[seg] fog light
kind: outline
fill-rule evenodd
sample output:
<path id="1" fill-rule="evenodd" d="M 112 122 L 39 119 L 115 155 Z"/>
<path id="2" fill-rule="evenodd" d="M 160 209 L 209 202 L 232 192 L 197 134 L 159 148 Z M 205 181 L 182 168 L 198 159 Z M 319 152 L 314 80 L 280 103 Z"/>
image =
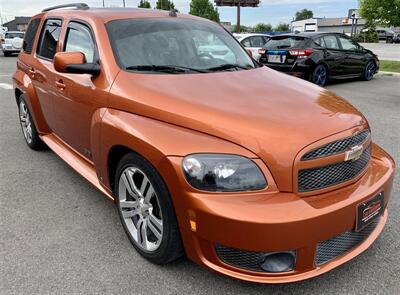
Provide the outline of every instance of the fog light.
<path id="1" fill-rule="evenodd" d="M 295 263 L 295 252 L 276 252 L 274 253 L 268 253 L 265 258 L 263 262 L 260 264 L 261 268 L 267 272 L 275 273 L 282 272 L 287 272 L 293 270 Z"/>

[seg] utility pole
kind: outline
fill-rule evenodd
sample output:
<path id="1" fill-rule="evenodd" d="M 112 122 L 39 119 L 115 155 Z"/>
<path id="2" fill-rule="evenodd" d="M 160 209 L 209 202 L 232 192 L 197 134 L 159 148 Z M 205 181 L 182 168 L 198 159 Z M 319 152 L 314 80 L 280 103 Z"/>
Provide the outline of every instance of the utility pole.
<path id="1" fill-rule="evenodd" d="M 241 5 L 240 4 L 242 3 L 238 2 L 237 5 L 237 21 L 236 32 L 239 33 L 241 32 L 240 23 L 240 9 Z"/>
<path id="2" fill-rule="evenodd" d="M 123 0 L 123 6 L 125 9 L 125 0 Z"/>
<path id="3" fill-rule="evenodd" d="M 105 0 L 102 1 L 103 7 L 104 9 L 105 6 Z"/>

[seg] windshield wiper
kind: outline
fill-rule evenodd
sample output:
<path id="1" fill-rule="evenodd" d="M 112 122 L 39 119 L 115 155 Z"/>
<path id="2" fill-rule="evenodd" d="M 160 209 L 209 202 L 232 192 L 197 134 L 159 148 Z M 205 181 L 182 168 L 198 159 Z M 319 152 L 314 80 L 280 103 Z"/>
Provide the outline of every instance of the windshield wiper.
<path id="1" fill-rule="evenodd" d="M 170 73 L 178 73 L 193 72 L 197 72 L 204 73 L 205 71 L 197 69 L 187 67 L 179 66 L 158 65 L 157 65 L 138 65 L 134 66 L 129 66 L 125 68 L 126 70 L 147 71 L 163 72 Z"/>
<path id="2" fill-rule="evenodd" d="M 212 67 L 205 70 L 210 71 L 217 71 L 221 70 L 221 71 L 225 70 L 234 69 L 242 69 L 246 70 L 252 67 L 249 67 L 241 66 L 237 64 L 221 64 L 221 65 L 214 67 Z"/>

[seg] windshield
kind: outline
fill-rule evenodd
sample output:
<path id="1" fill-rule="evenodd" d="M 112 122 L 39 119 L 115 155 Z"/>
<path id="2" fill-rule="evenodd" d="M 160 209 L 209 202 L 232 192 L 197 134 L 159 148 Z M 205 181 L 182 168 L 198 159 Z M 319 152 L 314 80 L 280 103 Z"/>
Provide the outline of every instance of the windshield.
<path id="1" fill-rule="evenodd" d="M 21 38 L 22 40 L 24 37 L 24 33 L 20 33 L 16 32 L 14 33 L 6 33 L 5 35 L 5 39 Z"/>
<path id="2" fill-rule="evenodd" d="M 305 37 L 289 36 L 281 36 L 283 37 L 274 38 L 270 39 L 265 45 L 264 47 L 269 48 L 301 48 L 305 41 Z"/>
<path id="3" fill-rule="evenodd" d="M 122 69 L 135 71 L 146 72 L 191 73 L 225 71 L 248 69 L 256 67 L 252 60 L 232 36 L 219 26 L 209 22 L 189 19 L 169 18 L 171 19 L 148 18 L 146 19 L 131 19 L 115 20 L 106 24 L 107 31 L 109 36 L 116 60 Z"/>

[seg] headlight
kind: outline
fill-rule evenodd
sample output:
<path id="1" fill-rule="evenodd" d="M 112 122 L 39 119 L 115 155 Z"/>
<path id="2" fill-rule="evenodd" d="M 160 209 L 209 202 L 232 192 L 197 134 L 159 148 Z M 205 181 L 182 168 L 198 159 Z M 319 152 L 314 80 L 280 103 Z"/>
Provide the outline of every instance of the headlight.
<path id="1" fill-rule="evenodd" d="M 232 155 L 214 154 L 193 154 L 184 158 L 182 164 L 184 173 L 187 180 L 192 186 L 198 189 L 208 191 L 236 191 L 259 190 L 265 188 L 267 183 L 263 174 L 254 162 L 244 157 Z"/>

